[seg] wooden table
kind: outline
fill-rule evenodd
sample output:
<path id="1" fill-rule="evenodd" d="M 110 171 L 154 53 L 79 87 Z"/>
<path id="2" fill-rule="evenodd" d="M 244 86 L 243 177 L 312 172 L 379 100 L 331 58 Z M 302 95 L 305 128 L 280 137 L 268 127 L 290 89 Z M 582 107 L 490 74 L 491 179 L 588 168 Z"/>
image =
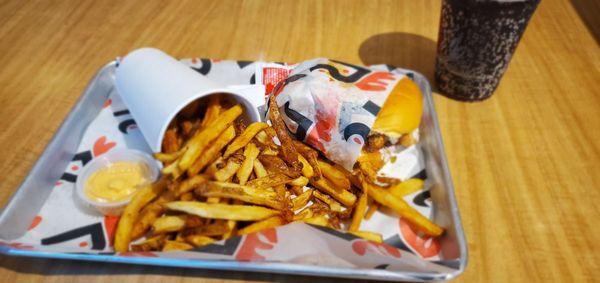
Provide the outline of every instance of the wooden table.
<path id="1" fill-rule="evenodd" d="M 600 89 L 600 54 L 598 44 L 598 2 L 546 0 L 540 4 L 494 97 L 482 103 L 462 103 L 434 95 L 469 248 L 469 264 L 466 271 L 457 281 L 483 282 L 492 281 L 591 281 L 600 277 Z M 179 57 L 199 57 L 286 61 L 297 61 L 322 56 L 359 64 L 386 63 L 415 69 L 432 78 L 440 7 L 440 1 L 1 1 L 0 6 L 0 146 L 0 170 L 4 172 L 0 186 L 0 202 L 3 206 L 26 175 L 97 69 L 116 57 L 141 46 L 153 46 Z M 247 273 L 0 257 L 0 282 L 73 281 L 101 282 L 123 280 L 146 282 L 205 280 L 215 282 L 226 280 L 270 281 L 323 280 L 327 279 Z"/>

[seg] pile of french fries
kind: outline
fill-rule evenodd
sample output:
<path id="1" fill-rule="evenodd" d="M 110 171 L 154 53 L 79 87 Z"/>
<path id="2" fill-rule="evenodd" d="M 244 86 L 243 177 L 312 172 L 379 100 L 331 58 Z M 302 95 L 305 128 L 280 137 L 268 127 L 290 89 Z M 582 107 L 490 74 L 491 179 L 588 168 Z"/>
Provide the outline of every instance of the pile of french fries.
<path id="1" fill-rule="evenodd" d="M 272 96 L 269 105 L 269 116 L 272 126 L 261 121 L 246 125 L 239 119 L 243 111 L 241 106 L 222 101 L 219 95 L 213 95 L 208 100 L 205 111 L 199 111 L 199 105 L 191 105 L 182 111 L 168 129 L 163 140 L 162 151 L 154 156 L 164 164 L 161 179 L 136 193 L 120 218 L 113 246 L 117 252 L 136 251 L 161 251 L 188 250 L 232 237 L 247 234 L 297 221 L 338 229 L 344 229 L 357 236 L 376 242 L 382 242 L 382 236 L 376 232 L 360 230 L 361 220 L 370 218 L 380 206 L 388 207 L 427 235 L 440 236 L 444 231 L 408 205 L 401 197 L 423 188 L 423 181 L 416 179 L 381 187 L 375 171 L 381 161 L 372 152 L 382 143 L 374 138 L 365 149 L 353 173 L 321 157 L 316 150 L 290 136 Z M 205 112 L 201 119 L 198 112 Z"/>

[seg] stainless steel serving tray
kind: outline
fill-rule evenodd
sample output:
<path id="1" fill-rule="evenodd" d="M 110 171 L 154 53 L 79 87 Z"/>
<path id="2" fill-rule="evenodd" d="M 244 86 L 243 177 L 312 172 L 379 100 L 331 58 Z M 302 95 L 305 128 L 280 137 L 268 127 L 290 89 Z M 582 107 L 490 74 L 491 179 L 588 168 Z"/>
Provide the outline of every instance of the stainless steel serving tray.
<path id="1" fill-rule="evenodd" d="M 425 156 L 427 176 L 434 186 L 431 192 L 431 199 L 435 204 L 434 221 L 447 229 L 442 244 L 452 257 L 444 260 L 455 262 L 453 272 L 443 273 L 393 272 L 388 270 L 339 268 L 333 267 L 269 262 L 245 262 L 177 259 L 173 258 L 127 257 L 113 255 L 49 252 L 24 250 L 5 245 L 0 245 L 0 253 L 8 255 L 47 258 L 54 258 L 167 266 L 281 273 L 322 276 L 369 279 L 412 281 L 448 280 L 462 273 L 467 265 L 467 247 L 455 198 L 453 185 L 447 163 L 429 83 L 423 76 L 410 70 L 414 80 L 420 87 L 424 95 L 424 112 L 420 128 L 422 148 Z M 49 196 L 52 188 L 74 156 L 86 128 L 97 115 L 114 87 L 116 62 L 112 62 L 101 69 L 91 81 L 85 91 L 64 121 L 22 184 L 12 197 L 0 215 L 0 238 L 10 240 L 22 236 Z"/>

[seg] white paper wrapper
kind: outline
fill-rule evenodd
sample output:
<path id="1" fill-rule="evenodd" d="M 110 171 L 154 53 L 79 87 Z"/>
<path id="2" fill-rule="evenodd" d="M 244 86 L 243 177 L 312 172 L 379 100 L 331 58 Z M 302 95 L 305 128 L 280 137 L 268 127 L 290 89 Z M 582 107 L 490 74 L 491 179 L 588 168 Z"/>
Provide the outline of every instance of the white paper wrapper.
<path id="1" fill-rule="evenodd" d="M 284 262 L 324 266 L 369 269 L 383 269 L 391 271 L 416 271 L 445 272 L 453 269 L 453 261 L 440 260 L 441 246 L 439 240 L 421 236 L 395 214 L 382 210 L 375 213 L 371 219 L 362 223 L 359 229 L 380 232 L 384 240 L 384 244 L 376 244 L 339 231 L 300 223 L 296 223 L 247 235 L 243 237 L 236 237 L 187 252 L 131 252 L 117 254 L 121 256 L 251 261 Z M 82 167 L 94 158 L 117 148 L 132 148 L 150 151 L 126 106 L 117 92 L 113 91 L 96 118 L 85 131 L 76 155 L 54 187 L 49 197 L 32 223 L 27 233 L 20 238 L 12 241 L 0 240 L 0 244 L 16 249 L 77 253 L 112 253 L 112 242 L 118 218 L 102 216 L 77 202 L 74 183 Z M 202 59 L 182 60 L 186 65 L 208 77 L 212 81 L 234 85 L 245 84 L 255 80 L 255 63 L 239 61 L 225 61 Z M 424 215 L 430 216 L 433 205 L 429 198 L 429 184 L 426 180 L 424 190 L 406 196 L 405 201 Z M 424 167 L 416 163 L 411 172 L 420 172 L 417 176 L 424 178 Z"/>
<path id="2" fill-rule="evenodd" d="M 330 160 L 351 171 L 359 155 L 374 122 L 377 114 L 395 85 L 406 76 L 386 71 L 374 71 L 361 67 L 322 58 L 302 62 L 290 72 L 289 77 L 274 90 L 282 115 L 287 126 L 297 139 L 302 140 L 319 150 Z"/>

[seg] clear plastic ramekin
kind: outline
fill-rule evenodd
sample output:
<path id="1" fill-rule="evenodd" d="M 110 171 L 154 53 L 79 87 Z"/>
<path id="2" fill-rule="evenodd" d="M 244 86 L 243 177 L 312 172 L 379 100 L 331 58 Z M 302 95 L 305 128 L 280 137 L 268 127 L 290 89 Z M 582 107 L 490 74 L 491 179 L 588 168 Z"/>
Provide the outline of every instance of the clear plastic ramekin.
<path id="1" fill-rule="evenodd" d="M 104 215 L 117 216 L 121 214 L 126 206 L 130 201 L 134 193 L 133 193 L 125 200 L 117 202 L 99 202 L 87 197 L 85 193 L 85 186 L 88 179 L 94 172 L 107 167 L 114 163 L 126 161 L 141 163 L 147 166 L 146 178 L 147 182 L 139 185 L 138 189 L 153 182 L 158 178 L 160 167 L 159 162 L 149 155 L 141 151 L 130 149 L 115 149 L 95 158 L 90 162 L 84 166 L 76 182 L 76 191 L 77 195 L 83 202 L 97 210 Z"/>

